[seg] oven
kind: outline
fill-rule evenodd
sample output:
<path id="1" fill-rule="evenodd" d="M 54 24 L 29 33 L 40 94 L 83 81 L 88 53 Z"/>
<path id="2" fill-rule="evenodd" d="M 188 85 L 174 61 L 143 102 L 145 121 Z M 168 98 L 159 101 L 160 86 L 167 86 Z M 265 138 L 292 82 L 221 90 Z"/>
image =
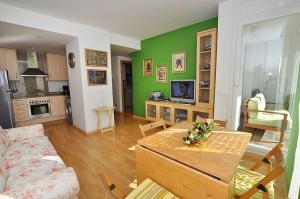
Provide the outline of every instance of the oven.
<path id="1" fill-rule="evenodd" d="M 34 100 L 30 100 L 27 102 L 28 104 L 29 117 L 32 118 L 36 118 L 47 117 L 51 115 L 50 104 L 50 99 L 46 99 L 40 100 L 36 99 Z"/>

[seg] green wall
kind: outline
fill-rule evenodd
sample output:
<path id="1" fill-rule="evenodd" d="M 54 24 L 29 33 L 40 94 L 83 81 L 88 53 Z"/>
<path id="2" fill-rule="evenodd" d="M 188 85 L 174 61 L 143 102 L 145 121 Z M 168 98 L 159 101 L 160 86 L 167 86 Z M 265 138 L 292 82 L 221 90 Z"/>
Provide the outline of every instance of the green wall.
<path id="1" fill-rule="evenodd" d="M 287 184 L 287 188 L 289 188 L 293 171 L 295 155 L 296 145 L 297 147 L 297 141 L 299 132 L 299 111 L 300 91 L 300 72 L 299 70 L 298 77 L 297 88 L 296 93 L 293 111 L 292 116 L 292 129 L 290 137 L 290 142 L 289 144 L 288 153 L 286 165 L 286 174 Z"/>
<path id="2" fill-rule="evenodd" d="M 218 21 L 216 17 L 208 20 L 191 25 L 144 40 L 141 43 L 141 50 L 133 54 L 132 58 L 133 68 L 133 94 L 134 114 L 140 116 L 145 116 L 145 101 L 149 96 L 151 92 L 155 90 L 162 91 L 165 98 L 170 98 L 170 80 L 179 79 L 196 79 L 196 34 L 197 32 L 217 27 Z M 172 62 L 172 53 L 185 50 L 186 52 L 186 73 L 176 73 L 172 74 L 172 70 L 171 66 Z M 168 83 L 156 83 L 156 65 L 167 65 L 168 69 Z M 153 58 L 153 76 L 143 77 L 143 59 L 147 58 Z"/>

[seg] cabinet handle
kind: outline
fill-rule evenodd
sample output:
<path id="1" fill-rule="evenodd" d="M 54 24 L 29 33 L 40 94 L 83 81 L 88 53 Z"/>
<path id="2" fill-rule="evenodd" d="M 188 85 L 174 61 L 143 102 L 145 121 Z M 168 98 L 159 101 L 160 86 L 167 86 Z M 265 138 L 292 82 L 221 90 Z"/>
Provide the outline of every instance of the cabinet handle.
<path id="1" fill-rule="evenodd" d="M 18 79 L 18 73 L 16 73 L 16 79 Z"/>

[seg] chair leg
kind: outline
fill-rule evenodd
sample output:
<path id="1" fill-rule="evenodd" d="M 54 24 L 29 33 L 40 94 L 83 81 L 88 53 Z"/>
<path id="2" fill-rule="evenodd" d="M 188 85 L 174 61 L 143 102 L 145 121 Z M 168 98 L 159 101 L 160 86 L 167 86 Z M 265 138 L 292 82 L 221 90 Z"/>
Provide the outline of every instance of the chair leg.
<path id="1" fill-rule="evenodd" d="M 280 138 L 279 143 L 282 143 L 284 138 L 285 131 L 283 130 L 281 130 L 280 133 Z"/>

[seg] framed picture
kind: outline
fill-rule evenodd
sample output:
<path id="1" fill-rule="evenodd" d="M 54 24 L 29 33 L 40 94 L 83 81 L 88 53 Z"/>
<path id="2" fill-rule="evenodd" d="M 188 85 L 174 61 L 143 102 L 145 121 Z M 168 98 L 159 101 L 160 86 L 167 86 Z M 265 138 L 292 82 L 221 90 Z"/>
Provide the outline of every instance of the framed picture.
<path id="1" fill-rule="evenodd" d="M 103 51 L 96 50 L 90 49 L 85 49 L 85 56 L 86 66 L 89 67 L 107 67 L 107 60 L 108 60 L 107 56 L 107 52 Z"/>
<path id="2" fill-rule="evenodd" d="M 156 69 L 156 78 L 157 82 L 163 83 L 167 83 L 167 66 L 159 65 L 158 65 Z"/>
<path id="3" fill-rule="evenodd" d="M 105 70 L 89 69 L 87 69 L 87 74 L 88 86 L 106 85 L 107 85 L 107 71 Z"/>
<path id="4" fill-rule="evenodd" d="M 153 60 L 151 59 L 144 59 L 143 62 L 143 75 L 146 76 L 151 76 L 153 73 Z"/>
<path id="5" fill-rule="evenodd" d="M 175 73 L 185 72 L 186 70 L 186 65 L 185 60 L 186 62 L 186 56 L 185 51 L 181 51 L 183 52 L 176 52 L 172 54 L 172 72 Z"/>

